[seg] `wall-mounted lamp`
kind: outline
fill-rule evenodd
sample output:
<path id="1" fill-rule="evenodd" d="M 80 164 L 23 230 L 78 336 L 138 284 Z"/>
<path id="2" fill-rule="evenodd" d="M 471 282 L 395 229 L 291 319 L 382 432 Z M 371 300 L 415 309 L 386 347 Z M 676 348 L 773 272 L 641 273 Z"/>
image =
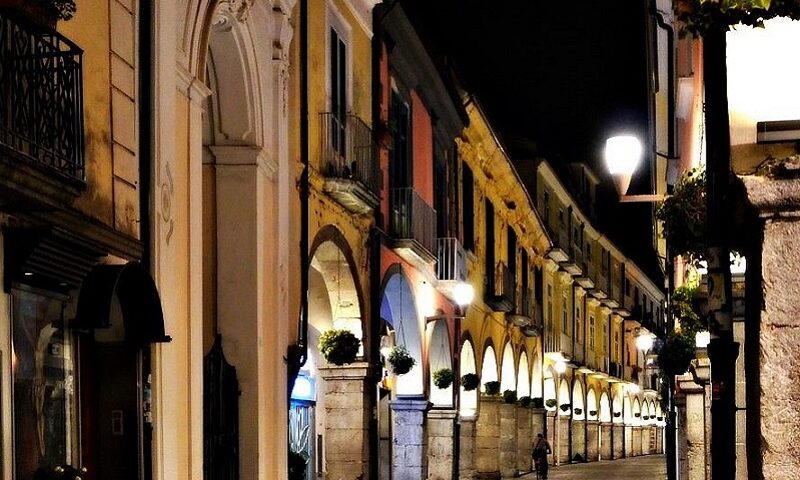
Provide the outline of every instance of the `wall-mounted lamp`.
<path id="1" fill-rule="evenodd" d="M 659 202 L 664 200 L 664 195 L 626 195 L 632 176 L 641 160 L 643 150 L 641 143 L 636 136 L 628 135 L 619 135 L 607 139 L 604 154 L 607 167 L 613 178 L 621 202 L 625 203 L 636 202 Z"/>
<path id="2" fill-rule="evenodd" d="M 558 360 L 553 366 L 554 370 L 559 374 L 563 374 L 567 371 L 567 366 L 566 362 L 562 360 Z"/>

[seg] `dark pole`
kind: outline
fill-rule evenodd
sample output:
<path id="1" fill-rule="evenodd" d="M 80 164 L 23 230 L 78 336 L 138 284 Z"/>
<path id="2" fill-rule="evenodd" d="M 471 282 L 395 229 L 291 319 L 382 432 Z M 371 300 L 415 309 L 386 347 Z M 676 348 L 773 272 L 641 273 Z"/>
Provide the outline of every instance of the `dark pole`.
<path id="1" fill-rule="evenodd" d="M 453 402 L 455 410 L 453 448 L 452 479 L 459 479 L 460 465 L 460 377 L 461 321 L 465 314 L 466 308 L 456 304 L 456 315 L 454 319 L 454 326 L 453 365 L 454 374 L 453 379 Z"/>
<path id="2" fill-rule="evenodd" d="M 726 480 L 734 478 L 736 469 L 735 435 L 735 360 L 738 354 L 738 347 L 733 338 L 731 311 L 731 279 L 729 263 L 729 249 L 725 218 L 730 171 L 730 141 L 727 94 L 726 27 L 712 26 L 703 37 L 703 64 L 706 102 L 707 162 L 707 241 L 709 330 L 712 336 L 708 349 L 711 366 L 712 395 L 711 412 L 711 473 L 714 480 Z"/>
<path id="3" fill-rule="evenodd" d="M 668 375 L 661 371 L 662 382 L 666 382 L 667 386 L 666 397 L 666 410 L 665 414 L 666 424 L 665 433 L 666 437 L 665 454 L 667 462 L 667 476 L 668 480 L 677 480 L 677 424 L 676 426 L 677 415 L 675 409 L 675 377 L 672 375 Z M 674 289 L 675 276 L 674 267 L 674 261 L 669 251 L 669 244 L 666 251 L 667 264 L 667 277 L 668 281 L 667 298 L 667 332 L 674 331 L 674 317 L 669 309 L 671 304 L 671 300 Z"/>

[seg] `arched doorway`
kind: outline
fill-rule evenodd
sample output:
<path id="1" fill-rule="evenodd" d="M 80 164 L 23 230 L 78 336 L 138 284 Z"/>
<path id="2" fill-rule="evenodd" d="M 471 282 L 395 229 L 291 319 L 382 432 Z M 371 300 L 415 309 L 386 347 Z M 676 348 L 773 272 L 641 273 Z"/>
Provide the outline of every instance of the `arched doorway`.
<path id="1" fill-rule="evenodd" d="M 439 319 L 427 325 L 430 331 L 428 344 L 429 346 L 429 389 L 430 395 L 429 399 L 434 406 L 453 406 L 453 386 L 452 382 L 447 388 L 440 388 L 435 385 L 434 381 L 436 372 L 445 369 L 452 369 L 453 365 L 451 355 L 450 337 L 448 331 L 447 322 L 443 319 Z"/>
<path id="2" fill-rule="evenodd" d="M 505 344 L 503 352 L 501 367 L 501 375 L 500 379 L 501 383 L 500 388 L 501 393 L 509 390 L 513 391 L 516 390 L 517 380 L 513 349 L 510 341 Z"/>
<path id="3" fill-rule="evenodd" d="M 498 380 L 498 369 L 496 357 L 494 349 L 492 345 L 487 345 L 484 351 L 481 370 L 481 392 L 485 392 L 485 383 Z"/>
<path id="4" fill-rule="evenodd" d="M 572 426 L 571 430 L 572 454 L 571 460 L 581 462 L 587 460 L 586 449 L 586 427 L 585 420 L 587 413 L 584 398 L 584 387 L 580 380 L 575 380 L 573 384 L 572 395 Z"/>
<path id="5" fill-rule="evenodd" d="M 459 375 L 463 376 L 467 374 L 477 374 L 477 365 L 473 346 L 471 340 L 465 340 L 461 346 L 460 363 L 460 371 Z M 478 401 L 478 394 L 479 388 L 468 391 L 464 389 L 462 384 L 460 391 L 460 413 L 462 417 L 473 417 L 477 411 Z"/>
<path id="6" fill-rule="evenodd" d="M 517 386 L 516 388 L 518 397 L 531 397 L 530 371 L 527 353 L 523 350 L 520 355 L 517 377 Z"/>

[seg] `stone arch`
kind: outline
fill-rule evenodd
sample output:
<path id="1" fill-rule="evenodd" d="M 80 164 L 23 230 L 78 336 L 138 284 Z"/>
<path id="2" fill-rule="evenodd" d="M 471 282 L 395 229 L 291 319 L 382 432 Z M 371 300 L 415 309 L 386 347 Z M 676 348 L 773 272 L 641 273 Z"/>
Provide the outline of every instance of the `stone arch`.
<path id="1" fill-rule="evenodd" d="M 558 398 L 558 415 L 571 415 L 571 411 L 570 407 L 565 410 L 562 408 L 564 404 L 569 405 L 571 404 L 570 391 L 569 383 L 566 378 L 562 378 L 559 385 Z"/>
<path id="2" fill-rule="evenodd" d="M 408 395 L 420 395 L 424 393 L 423 370 L 423 349 L 420 322 L 413 291 L 411 284 L 400 266 L 395 264 L 387 270 L 382 287 L 380 314 L 388 329 L 394 344 L 404 346 L 416 361 L 415 365 L 408 373 L 397 376 L 395 384 L 395 394 Z"/>
<path id="3" fill-rule="evenodd" d="M 580 380 L 575 380 L 573 384 L 572 395 L 572 415 L 574 419 L 584 419 L 587 413 L 586 411 L 584 399 L 584 390 L 583 385 Z M 577 413 L 576 409 L 580 409 L 580 413 Z"/>
<path id="4" fill-rule="evenodd" d="M 461 376 L 471 373 L 477 373 L 477 364 L 474 347 L 471 338 L 466 338 L 462 343 L 460 355 L 460 371 L 458 374 Z M 463 416 L 473 416 L 477 410 L 478 400 L 478 394 L 479 388 L 467 392 L 462 385 L 460 389 L 460 414 Z"/>
<path id="5" fill-rule="evenodd" d="M 592 387 L 588 389 L 586 404 L 586 418 L 590 420 L 597 420 L 599 417 L 601 411 L 600 410 L 596 393 L 595 389 L 596 388 Z"/>
<path id="6" fill-rule="evenodd" d="M 635 417 L 637 413 L 641 414 L 641 407 L 638 398 L 634 396 L 633 398 L 627 396 L 625 397 L 628 401 L 627 403 L 628 407 L 626 409 L 627 416 L 626 420 L 630 423 L 638 423 L 639 417 Z"/>
<path id="7" fill-rule="evenodd" d="M 557 402 L 556 377 L 555 373 L 551 367 L 547 367 L 544 371 L 543 393 L 543 397 L 546 409 L 550 411 L 554 411 L 557 409 Z M 556 404 L 549 406 L 547 404 L 549 399 L 556 402 Z"/>
<path id="8" fill-rule="evenodd" d="M 531 397 L 539 397 L 544 398 L 543 389 L 543 361 L 538 342 L 534 342 L 531 348 L 531 353 L 529 359 L 531 374 Z"/>
<path id="9" fill-rule="evenodd" d="M 519 358 L 517 373 L 517 384 L 516 389 L 519 397 L 527 396 L 531 397 L 531 391 L 530 376 L 527 352 L 523 350 L 520 355 Z"/>
<path id="10" fill-rule="evenodd" d="M 506 390 L 516 390 L 517 379 L 516 376 L 516 368 L 513 349 L 511 341 L 507 341 L 504 347 L 501 362 L 501 374 L 500 378 L 501 384 L 500 390 L 502 392 Z"/>
<path id="11" fill-rule="evenodd" d="M 603 391 L 600 398 L 599 405 L 599 422 L 612 422 L 612 404 L 607 391 Z"/>
<path id="12" fill-rule="evenodd" d="M 496 356 L 493 345 L 487 340 L 482 357 L 482 363 L 480 379 L 481 383 L 481 390 L 483 393 L 485 383 L 498 380 L 498 368 Z"/>
<path id="13" fill-rule="evenodd" d="M 643 424 L 647 424 L 651 423 L 651 421 L 649 417 L 650 415 L 650 406 L 648 402 L 644 401 L 641 405 L 641 413 L 640 411 L 641 416 L 640 417 Z"/>
<path id="14" fill-rule="evenodd" d="M 451 351 L 450 337 L 446 320 L 439 319 L 428 324 L 429 335 L 428 346 L 429 351 L 428 355 L 429 371 L 429 384 L 430 400 L 434 405 L 443 406 L 448 406 L 453 405 L 453 384 L 443 389 L 437 387 L 434 383 L 434 373 L 441 369 L 452 369 L 453 365 Z"/>
<path id="15" fill-rule="evenodd" d="M 613 418 L 613 423 L 620 423 L 624 422 L 625 418 L 625 403 L 622 393 L 618 392 L 614 394 L 612 406 Z"/>

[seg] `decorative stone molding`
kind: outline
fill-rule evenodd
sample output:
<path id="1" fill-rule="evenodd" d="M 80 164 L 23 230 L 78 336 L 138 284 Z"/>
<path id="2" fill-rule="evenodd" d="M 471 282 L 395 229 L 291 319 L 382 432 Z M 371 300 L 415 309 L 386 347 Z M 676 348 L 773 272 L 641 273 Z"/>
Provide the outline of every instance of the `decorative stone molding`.
<path id="1" fill-rule="evenodd" d="M 217 14 L 226 14 L 230 15 L 238 21 L 242 22 L 246 21 L 249 12 L 253 4 L 253 0 L 220 0 L 217 9 Z"/>
<path id="2" fill-rule="evenodd" d="M 454 437 L 456 421 L 458 415 L 456 411 L 451 409 L 433 409 L 427 413 L 428 433 L 428 480 L 451 480 L 454 458 Z"/>

